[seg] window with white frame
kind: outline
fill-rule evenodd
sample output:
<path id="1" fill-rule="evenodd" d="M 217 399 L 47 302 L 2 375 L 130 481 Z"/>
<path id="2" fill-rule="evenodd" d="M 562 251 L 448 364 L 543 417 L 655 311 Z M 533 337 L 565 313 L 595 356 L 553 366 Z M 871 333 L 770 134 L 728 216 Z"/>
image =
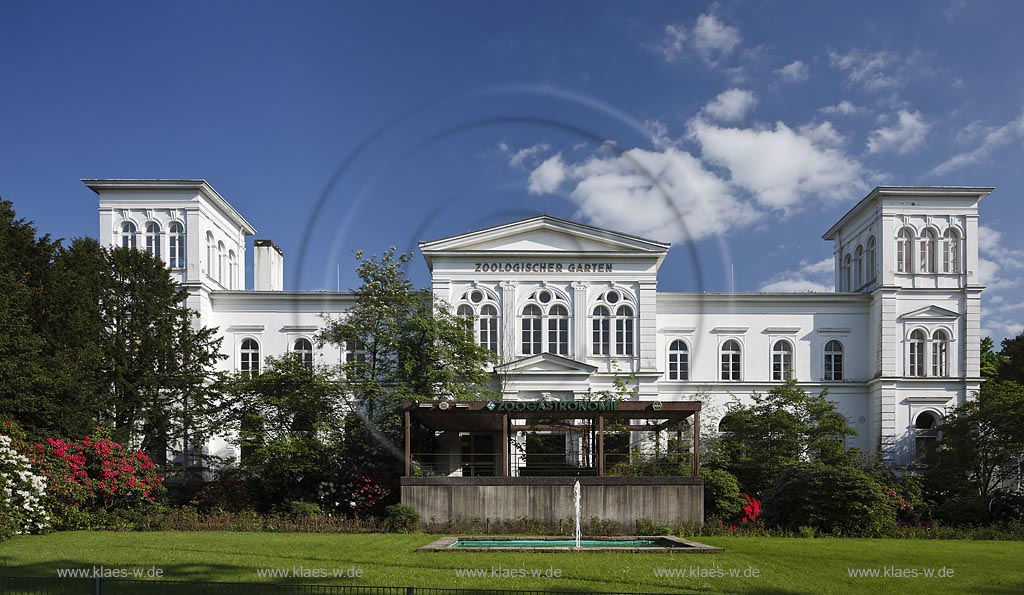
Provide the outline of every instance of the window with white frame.
<path id="1" fill-rule="evenodd" d="M 492 295 L 480 288 L 474 288 L 462 294 L 461 301 L 457 311 L 458 315 L 467 320 L 467 327 L 474 332 L 474 337 L 479 345 L 497 353 L 499 342 L 499 313 L 496 300 Z"/>
<path id="2" fill-rule="evenodd" d="M 146 231 L 145 235 L 146 249 L 148 253 L 156 258 L 161 258 L 161 231 L 159 223 L 152 222 L 147 222 L 145 227 Z"/>
<path id="3" fill-rule="evenodd" d="M 260 348 L 258 342 L 254 339 L 249 338 L 242 341 L 240 351 L 239 369 L 243 374 L 251 376 L 259 374 L 261 362 L 260 355 Z"/>
<path id="4" fill-rule="evenodd" d="M 921 234 L 920 243 L 920 256 L 919 271 L 923 273 L 932 273 L 936 272 L 935 259 L 936 261 L 936 233 L 931 229 L 924 229 Z"/>
<path id="5" fill-rule="evenodd" d="M 867 282 L 874 282 L 877 278 L 877 258 L 876 241 L 874 236 L 870 236 L 867 241 L 865 272 Z"/>
<path id="6" fill-rule="evenodd" d="M 856 290 L 863 286 L 865 277 L 864 274 L 864 250 L 862 246 L 858 245 L 855 252 L 854 277 L 854 284 L 851 289 Z"/>
<path id="7" fill-rule="evenodd" d="M 669 380 L 688 380 L 688 346 L 682 339 L 676 339 L 670 343 L 668 351 L 668 360 L 667 364 Z"/>
<path id="8" fill-rule="evenodd" d="M 632 356 L 634 353 L 634 344 L 635 340 L 634 333 L 635 322 L 633 309 L 628 305 L 620 305 L 615 312 L 615 330 L 616 328 L 615 351 L 616 355 Z"/>
<path id="9" fill-rule="evenodd" d="M 228 277 L 226 285 L 227 285 L 228 289 L 238 289 L 237 276 L 237 265 L 235 252 L 233 250 L 229 250 L 227 259 L 228 263 Z"/>
<path id="10" fill-rule="evenodd" d="M 559 355 L 566 356 L 569 354 L 569 314 L 567 308 L 561 304 L 555 304 L 550 307 L 547 320 L 548 328 L 548 348 L 549 352 Z"/>
<path id="11" fill-rule="evenodd" d="M 169 234 L 169 264 L 171 268 L 182 269 L 186 267 L 186 247 L 184 226 L 179 222 L 175 221 L 170 223 L 168 228 Z"/>
<path id="12" fill-rule="evenodd" d="M 359 341 L 347 341 L 344 346 L 344 360 L 346 364 L 359 363 L 365 363 L 367 360 L 367 350 L 365 344 Z"/>
<path id="13" fill-rule="evenodd" d="M 738 341 L 731 339 L 723 343 L 721 349 L 721 379 L 724 381 L 737 381 L 741 380 L 741 347 Z"/>
<path id="14" fill-rule="evenodd" d="M 226 285 L 226 265 L 225 261 L 226 257 L 225 250 L 225 243 L 222 241 L 217 244 L 217 271 L 216 280 L 222 285 Z"/>
<path id="15" fill-rule="evenodd" d="M 943 235 L 943 247 L 942 251 L 943 257 L 943 273 L 960 273 L 960 267 L 959 263 L 960 245 L 958 232 L 953 228 L 948 228 Z"/>
<path id="16" fill-rule="evenodd" d="M 842 278 L 841 282 L 843 291 L 852 291 L 852 281 L 851 277 L 852 259 L 851 255 L 847 253 L 844 258 L 842 264 Z"/>
<path id="17" fill-rule="evenodd" d="M 611 317 L 609 307 L 602 305 L 597 305 L 593 311 L 592 326 L 593 330 L 592 345 L 593 355 L 600 356 L 605 356 L 610 354 L 610 335 Z"/>
<path id="18" fill-rule="evenodd" d="M 313 367 L 313 346 L 311 340 L 304 338 L 297 338 L 293 344 L 293 352 L 298 355 L 299 359 L 303 365 L 310 369 Z"/>
<path id="19" fill-rule="evenodd" d="M 593 355 L 608 355 L 632 357 L 636 352 L 636 310 L 631 298 L 624 292 L 617 289 L 610 289 L 600 295 L 592 311 Z"/>
<path id="20" fill-rule="evenodd" d="M 210 278 L 214 277 L 216 254 L 215 250 L 216 250 L 215 240 L 212 232 L 207 232 L 206 237 L 206 248 L 207 254 L 205 271 Z"/>
<path id="21" fill-rule="evenodd" d="M 839 341 L 834 339 L 826 342 L 824 353 L 824 380 L 829 381 L 842 381 L 844 377 L 843 344 Z"/>
<path id="22" fill-rule="evenodd" d="M 522 332 L 521 348 L 524 355 L 535 355 L 542 352 L 542 339 L 543 335 L 542 322 L 542 312 L 539 306 L 535 304 L 528 304 L 523 309 L 521 318 Z"/>
<path id="23" fill-rule="evenodd" d="M 931 376 L 942 377 L 949 376 L 949 351 L 950 340 L 949 336 L 945 330 L 940 329 L 935 331 L 932 337 L 932 367 Z"/>
<path id="24" fill-rule="evenodd" d="M 783 340 L 777 340 L 773 346 L 772 353 L 772 379 L 775 381 L 785 381 L 793 378 L 793 346 L 789 341 Z"/>
<path id="25" fill-rule="evenodd" d="M 914 462 L 916 466 L 927 466 L 933 464 L 937 456 L 939 435 L 938 431 L 939 419 L 935 413 L 928 411 L 920 412 L 914 422 L 915 443 Z"/>
<path id="26" fill-rule="evenodd" d="M 498 311 L 495 305 L 491 304 L 484 304 L 480 309 L 480 314 L 478 322 L 478 344 L 496 353 L 498 352 Z"/>
<path id="27" fill-rule="evenodd" d="M 897 239 L 897 272 L 904 273 L 911 273 L 913 246 L 913 233 L 911 229 L 907 228 L 900 229 Z"/>
<path id="28" fill-rule="evenodd" d="M 135 224 L 129 221 L 127 221 L 121 224 L 121 246 L 125 248 L 136 248 L 136 244 L 137 238 L 136 239 L 137 229 Z"/>
<path id="29" fill-rule="evenodd" d="M 917 329 L 911 333 L 909 343 L 908 376 L 921 377 L 925 376 L 925 347 L 927 340 L 927 336 L 923 330 Z"/>

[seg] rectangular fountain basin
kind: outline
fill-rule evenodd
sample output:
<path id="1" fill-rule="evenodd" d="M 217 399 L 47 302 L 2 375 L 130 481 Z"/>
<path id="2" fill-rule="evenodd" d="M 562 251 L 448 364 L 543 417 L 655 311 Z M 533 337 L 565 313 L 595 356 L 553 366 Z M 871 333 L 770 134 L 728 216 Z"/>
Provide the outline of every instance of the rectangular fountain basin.
<path id="1" fill-rule="evenodd" d="M 641 553 L 722 553 L 723 549 L 672 536 L 642 536 L 596 537 L 582 540 L 578 549 L 575 540 L 562 537 L 532 536 L 524 537 L 474 536 L 472 537 L 444 537 L 418 549 L 417 551 L 510 552 L 560 552 L 583 551 L 592 552 L 607 551 Z"/>

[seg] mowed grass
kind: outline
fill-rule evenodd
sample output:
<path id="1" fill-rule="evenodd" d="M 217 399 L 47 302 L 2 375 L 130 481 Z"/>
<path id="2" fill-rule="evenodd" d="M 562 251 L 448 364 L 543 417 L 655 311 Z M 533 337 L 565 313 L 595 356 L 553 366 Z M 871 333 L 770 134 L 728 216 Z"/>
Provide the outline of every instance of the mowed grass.
<path id="1" fill-rule="evenodd" d="M 38 536 L 20 536 L 0 544 L 0 575 L 55 577 L 61 568 L 161 568 L 164 580 L 376 585 L 493 589 L 526 589 L 596 593 L 608 591 L 793 595 L 797 594 L 896 593 L 939 595 L 949 593 L 1024 594 L 1024 542 L 706 537 L 702 542 L 726 548 L 725 554 L 632 554 L 575 552 L 543 554 L 482 553 L 421 553 L 413 551 L 438 537 L 430 535 L 365 535 L 208 532 L 69 532 Z M 345 570 L 360 568 L 363 578 L 261 578 L 256 569 Z M 922 573 L 919 577 L 851 578 L 847 569 L 877 569 L 883 574 L 886 567 Z M 462 569 L 484 569 L 488 576 L 458 577 Z M 663 569 L 678 569 L 689 576 L 656 576 Z M 926 578 L 923 573 L 928 568 L 938 574 L 943 567 L 950 576 Z M 521 570 L 561 576 L 509 576 Z"/>

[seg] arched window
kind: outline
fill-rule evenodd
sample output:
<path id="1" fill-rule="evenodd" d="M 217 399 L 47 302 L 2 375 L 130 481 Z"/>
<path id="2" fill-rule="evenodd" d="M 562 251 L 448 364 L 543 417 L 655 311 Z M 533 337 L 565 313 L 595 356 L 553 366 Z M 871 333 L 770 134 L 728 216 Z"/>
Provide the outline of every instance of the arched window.
<path id="1" fill-rule="evenodd" d="M 851 274 L 852 260 L 851 256 L 848 252 L 843 259 L 842 268 L 842 278 L 841 283 L 843 291 L 852 291 L 851 282 Z"/>
<path id="2" fill-rule="evenodd" d="M 913 232 L 908 228 L 904 228 L 899 233 L 897 239 L 897 272 L 904 273 L 910 273 L 911 269 L 913 245 Z"/>
<path id="3" fill-rule="evenodd" d="M 862 246 L 858 245 L 855 252 L 855 258 L 854 273 L 855 281 L 852 287 L 853 290 L 857 290 L 861 288 L 865 282 L 864 267 L 864 250 Z"/>
<path id="4" fill-rule="evenodd" d="M 228 255 L 228 272 L 227 287 L 230 289 L 237 289 L 237 265 L 235 253 L 233 250 L 229 250 Z"/>
<path id="5" fill-rule="evenodd" d="M 670 344 L 668 352 L 668 380 L 688 380 L 688 346 L 684 341 L 676 339 Z"/>
<path id="6" fill-rule="evenodd" d="M 741 379 L 741 351 L 740 344 L 735 340 L 728 340 L 722 345 L 721 352 L 721 379 L 724 381 L 737 381 Z"/>
<path id="7" fill-rule="evenodd" d="M 523 309 L 522 320 L 522 353 L 525 355 L 535 355 L 541 353 L 542 347 L 542 312 L 539 306 L 533 304 L 529 304 Z"/>
<path id="8" fill-rule="evenodd" d="M 344 359 L 345 363 L 349 364 L 356 363 L 365 363 L 367 360 L 367 350 L 365 344 L 359 341 L 345 342 Z"/>
<path id="9" fill-rule="evenodd" d="M 789 380 L 793 375 L 793 347 L 788 341 L 780 340 L 774 344 L 772 352 L 772 379 L 775 381 L 782 381 Z"/>
<path id="10" fill-rule="evenodd" d="M 870 236 L 867 241 L 865 273 L 867 282 L 872 282 L 877 279 L 876 263 L 877 259 L 876 248 L 876 241 L 874 236 Z"/>
<path id="11" fill-rule="evenodd" d="M 950 228 L 945 231 L 943 238 L 943 273 L 960 273 L 959 258 L 960 248 L 959 235 L 955 229 Z"/>
<path id="12" fill-rule="evenodd" d="M 465 320 L 466 327 L 471 329 L 473 324 L 474 316 L 473 308 L 467 304 L 463 304 L 457 307 L 457 315 Z"/>
<path id="13" fill-rule="evenodd" d="M 718 437 L 723 438 L 731 436 L 737 431 L 737 415 L 731 412 L 725 414 L 720 420 L 718 426 Z"/>
<path id="14" fill-rule="evenodd" d="M 605 305 L 597 305 L 593 311 L 593 355 L 610 355 L 610 310 Z"/>
<path id="15" fill-rule="evenodd" d="M 148 222 L 146 225 L 146 251 L 153 256 L 157 258 L 161 258 L 161 232 L 159 224 L 155 222 Z"/>
<path id="16" fill-rule="evenodd" d="M 223 242 L 219 242 L 217 246 L 217 281 L 222 285 L 226 285 L 225 256 L 225 246 Z"/>
<path id="17" fill-rule="evenodd" d="M 246 339 L 241 343 L 240 358 L 240 371 L 244 374 L 251 376 L 260 374 L 260 350 L 259 345 L 255 339 Z"/>
<path id="18" fill-rule="evenodd" d="M 121 228 L 121 246 L 127 248 L 136 248 L 136 239 L 137 229 L 134 223 L 130 222 L 123 222 Z"/>
<path id="19" fill-rule="evenodd" d="M 939 421 L 937 416 L 932 412 L 924 411 L 917 416 L 914 426 L 915 434 L 915 446 L 914 461 L 916 466 L 927 466 L 933 464 L 936 458 L 938 442 L 938 429 Z"/>
<path id="20" fill-rule="evenodd" d="M 920 263 L 919 271 L 923 273 L 934 273 L 936 270 L 935 262 L 936 252 L 936 236 L 934 231 L 930 229 L 924 229 L 921 234 Z"/>
<path id="21" fill-rule="evenodd" d="M 932 339 L 932 376 L 942 377 L 949 376 L 949 346 L 950 340 L 948 334 L 943 330 L 938 330 L 934 332 Z"/>
<path id="22" fill-rule="evenodd" d="M 215 266 L 216 257 L 215 248 L 215 242 L 213 234 L 211 232 L 207 232 L 206 236 L 207 250 L 207 255 L 205 270 L 208 276 L 212 278 L 216 269 Z"/>
<path id="23" fill-rule="evenodd" d="M 313 365 L 313 347 L 311 341 L 305 338 L 298 338 L 293 345 L 293 352 L 299 355 L 300 360 L 307 368 L 312 369 Z"/>
<path id="24" fill-rule="evenodd" d="M 479 321 L 479 344 L 484 347 L 496 353 L 498 352 L 498 312 L 496 306 L 489 304 L 485 304 L 481 309 L 481 313 Z"/>
<path id="25" fill-rule="evenodd" d="M 186 250 L 185 233 L 183 225 L 176 221 L 169 224 L 169 253 L 170 267 L 179 269 L 185 268 L 186 256 Z"/>
<path id="26" fill-rule="evenodd" d="M 552 353 L 565 356 L 569 354 L 569 324 L 568 311 L 566 307 L 560 304 L 555 304 L 549 309 L 548 320 L 548 350 Z"/>
<path id="27" fill-rule="evenodd" d="M 909 376 L 921 377 L 925 376 L 925 346 L 927 338 L 923 330 L 919 329 L 912 332 L 910 337 L 909 348 Z"/>
<path id="28" fill-rule="evenodd" d="M 827 381 L 839 381 L 843 380 L 843 346 L 841 342 L 837 340 L 829 340 L 825 347 L 824 356 L 824 379 Z"/>
<path id="29" fill-rule="evenodd" d="M 615 350 L 616 355 L 621 355 L 632 356 L 634 352 L 634 316 L 633 309 L 627 305 L 622 305 L 617 308 L 615 315 L 615 327 L 616 331 Z"/>

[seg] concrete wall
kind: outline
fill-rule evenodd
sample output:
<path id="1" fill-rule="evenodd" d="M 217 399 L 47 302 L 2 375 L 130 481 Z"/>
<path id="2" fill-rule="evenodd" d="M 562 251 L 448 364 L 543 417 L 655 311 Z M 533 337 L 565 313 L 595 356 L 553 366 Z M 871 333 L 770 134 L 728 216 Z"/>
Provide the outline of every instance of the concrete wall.
<path id="1" fill-rule="evenodd" d="M 464 477 L 408 477 L 401 480 L 401 502 L 416 509 L 420 513 L 422 527 L 449 521 L 479 519 L 508 520 L 526 517 L 549 524 L 574 517 L 573 485 L 578 478 L 581 484 L 581 517 L 585 519 L 594 517 L 617 521 L 627 533 L 632 530 L 637 519 L 646 518 L 661 522 L 682 522 L 698 524 L 703 523 L 703 479 L 691 477 Z"/>

